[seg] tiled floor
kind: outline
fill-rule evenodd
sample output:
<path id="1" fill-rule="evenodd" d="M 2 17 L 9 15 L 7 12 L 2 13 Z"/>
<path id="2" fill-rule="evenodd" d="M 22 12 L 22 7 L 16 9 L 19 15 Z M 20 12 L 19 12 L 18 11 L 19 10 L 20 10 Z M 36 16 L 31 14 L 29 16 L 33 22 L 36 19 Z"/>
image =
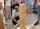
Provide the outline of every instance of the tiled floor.
<path id="1" fill-rule="evenodd" d="M 5 25 L 5 29 L 14 29 L 14 25 L 12 23 L 11 19 L 7 19 L 7 21 L 6 19 L 7 25 Z M 27 19 L 27 25 L 28 25 L 32 24 L 35 20 L 36 19 L 37 19 L 37 15 L 32 15 L 31 18 L 33 18 L 34 16 L 35 19 L 30 19 L 29 15 L 28 16 L 29 19 Z M 34 29 L 40 29 L 40 24 L 32 27 L 30 28 Z"/>

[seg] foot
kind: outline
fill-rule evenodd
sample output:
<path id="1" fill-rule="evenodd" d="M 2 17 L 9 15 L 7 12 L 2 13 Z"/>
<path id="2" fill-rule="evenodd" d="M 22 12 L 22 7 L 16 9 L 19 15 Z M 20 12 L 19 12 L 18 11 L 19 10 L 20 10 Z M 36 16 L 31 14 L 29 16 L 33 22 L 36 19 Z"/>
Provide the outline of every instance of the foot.
<path id="1" fill-rule="evenodd" d="M 38 25 L 39 23 L 39 21 L 38 21 L 33 25 Z"/>

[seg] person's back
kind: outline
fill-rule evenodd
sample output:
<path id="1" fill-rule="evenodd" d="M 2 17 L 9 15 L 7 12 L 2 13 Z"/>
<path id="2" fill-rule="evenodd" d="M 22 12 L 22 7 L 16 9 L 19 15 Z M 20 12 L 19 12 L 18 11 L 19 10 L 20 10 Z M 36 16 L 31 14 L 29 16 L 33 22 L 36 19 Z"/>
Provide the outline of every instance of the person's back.
<path id="1" fill-rule="evenodd" d="M 3 17 L 1 13 L 0 14 L 0 29 L 4 29 Z"/>

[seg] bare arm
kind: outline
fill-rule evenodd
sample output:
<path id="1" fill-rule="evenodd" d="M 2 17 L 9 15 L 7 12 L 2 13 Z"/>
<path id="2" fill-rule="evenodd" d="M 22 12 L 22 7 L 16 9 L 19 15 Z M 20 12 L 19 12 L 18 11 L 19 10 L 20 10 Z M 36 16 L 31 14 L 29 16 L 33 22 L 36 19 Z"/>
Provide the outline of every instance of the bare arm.
<path id="1" fill-rule="evenodd" d="M 14 18 L 16 17 L 12 17 L 13 20 L 17 23 L 16 19 Z"/>

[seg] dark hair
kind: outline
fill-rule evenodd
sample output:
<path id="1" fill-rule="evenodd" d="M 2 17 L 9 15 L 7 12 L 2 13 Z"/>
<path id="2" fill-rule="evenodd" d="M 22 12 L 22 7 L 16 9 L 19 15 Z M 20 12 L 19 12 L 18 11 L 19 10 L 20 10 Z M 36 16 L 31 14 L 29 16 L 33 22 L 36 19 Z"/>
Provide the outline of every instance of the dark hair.
<path id="1" fill-rule="evenodd" d="M 19 6 L 18 2 L 17 4 L 14 5 L 16 6 L 20 7 Z"/>
<path id="2" fill-rule="evenodd" d="M 14 4 L 13 6 L 11 6 L 14 10 L 16 5 L 17 6 L 19 7 L 19 3 Z"/>
<path id="3" fill-rule="evenodd" d="M 23 3 L 25 2 L 21 2 L 21 4 Z"/>

